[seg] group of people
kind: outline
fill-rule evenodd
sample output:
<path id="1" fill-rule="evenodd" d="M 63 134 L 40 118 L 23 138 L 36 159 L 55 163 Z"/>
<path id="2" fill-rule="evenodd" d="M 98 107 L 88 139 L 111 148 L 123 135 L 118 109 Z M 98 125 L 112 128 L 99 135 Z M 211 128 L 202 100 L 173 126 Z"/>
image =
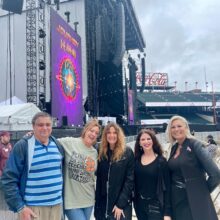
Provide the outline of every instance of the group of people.
<path id="1" fill-rule="evenodd" d="M 51 136 L 52 128 L 52 121 L 49 114 L 42 112 L 35 114 L 32 121 L 34 135 L 25 137 L 16 143 L 8 160 L 1 179 L 6 201 L 12 211 L 19 212 L 19 220 L 60 220 L 63 212 L 69 220 L 89 220 L 94 208 L 94 215 L 96 220 L 132 220 L 132 201 L 138 220 L 218 220 L 217 215 L 210 194 L 220 183 L 220 172 L 201 142 L 191 135 L 187 121 L 183 117 L 177 116 L 172 117 L 167 127 L 167 133 L 169 141 L 173 146 L 168 160 L 164 159 L 162 148 L 154 132 L 148 129 L 142 129 L 137 136 L 134 151 L 126 146 L 124 133 L 120 126 L 112 122 L 108 123 L 103 129 L 100 144 L 98 150 L 93 147 L 100 133 L 100 126 L 97 120 L 91 120 L 84 127 L 80 138 L 69 137 L 57 139 Z"/>

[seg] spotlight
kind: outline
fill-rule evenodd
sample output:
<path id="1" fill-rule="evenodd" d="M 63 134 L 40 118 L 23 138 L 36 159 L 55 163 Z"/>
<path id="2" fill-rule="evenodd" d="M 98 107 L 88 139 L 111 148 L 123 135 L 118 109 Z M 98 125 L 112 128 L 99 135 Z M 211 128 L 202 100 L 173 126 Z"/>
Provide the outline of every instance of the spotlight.
<path id="1" fill-rule="evenodd" d="M 45 70 L 46 66 L 44 61 L 42 60 L 40 60 L 39 63 L 39 69 L 41 70 Z"/>
<path id="2" fill-rule="evenodd" d="M 65 14 L 67 18 L 67 23 L 71 22 L 70 21 L 70 13 L 71 12 L 67 11 L 63 14 Z"/>
<path id="3" fill-rule="evenodd" d="M 39 29 L 39 38 L 44 38 L 46 35 L 45 31 L 43 29 Z"/>
<path id="4" fill-rule="evenodd" d="M 39 0 L 39 8 L 42 9 L 45 7 L 45 3 L 44 0 Z"/>
<path id="5" fill-rule="evenodd" d="M 75 23 L 74 21 L 74 29 L 77 34 L 77 27 L 79 24 L 80 23 L 76 21 Z"/>
<path id="6" fill-rule="evenodd" d="M 46 103 L 45 94 L 41 93 L 40 95 L 39 93 L 39 103 L 38 107 L 41 109 L 39 110 L 46 111 Z"/>
<path id="7" fill-rule="evenodd" d="M 54 0 L 54 4 L 56 4 L 56 9 L 59 10 L 60 8 L 60 0 Z"/>
<path id="8" fill-rule="evenodd" d="M 42 94 L 42 92 L 39 96 L 39 100 L 43 102 L 45 102 L 45 94 Z"/>

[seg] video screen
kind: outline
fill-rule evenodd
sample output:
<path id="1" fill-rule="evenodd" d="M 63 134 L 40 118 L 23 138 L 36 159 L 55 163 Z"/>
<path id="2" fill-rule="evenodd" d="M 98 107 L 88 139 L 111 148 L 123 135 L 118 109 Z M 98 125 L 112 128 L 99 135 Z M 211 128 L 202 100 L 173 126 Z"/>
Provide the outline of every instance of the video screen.
<path id="1" fill-rule="evenodd" d="M 133 92 L 132 90 L 128 90 L 128 119 L 129 125 L 134 125 L 134 118 L 133 103 Z"/>
<path id="2" fill-rule="evenodd" d="M 72 29 L 64 19 L 59 16 L 55 10 L 51 9 L 50 11 L 50 15 L 51 31 L 50 35 L 51 43 L 51 106 L 51 113 L 53 117 L 57 118 L 58 122 L 58 126 L 62 126 L 64 124 L 70 126 L 78 126 L 83 124 L 83 115 L 82 92 L 82 79 L 81 56 L 81 39 L 79 35 Z"/>

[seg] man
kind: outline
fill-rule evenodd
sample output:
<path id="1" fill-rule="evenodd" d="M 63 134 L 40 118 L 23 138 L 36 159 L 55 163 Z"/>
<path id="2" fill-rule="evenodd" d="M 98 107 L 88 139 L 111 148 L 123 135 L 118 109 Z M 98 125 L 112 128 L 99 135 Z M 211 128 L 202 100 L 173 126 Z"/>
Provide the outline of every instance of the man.
<path id="1" fill-rule="evenodd" d="M 213 136 L 212 135 L 208 135 L 207 138 L 207 140 L 208 144 L 212 144 L 217 145 L 215 141 L 214 140 Z"/>
<path id="2" fill-rule="evenodd" d="M 10 133 L 6 131 L 2 131 L 1 133 L 0 131 L 0 177 L 2 176 L 3 170 L 5 166 L 6 162 L 9 157 L 9 155 L 12 149 L 12 145 L 10 143 Z"/>
<path id="3" fill-rule="evenodd" d="M 23 138 L 15 144 L 3 173 L 2 178 L 3 189 L 6 201 L 10 209 L 19 213 L 19 220 L 29 220 L 33 219 L 40 220 L 61 220 L 61 212 L 63 180 L 62 171 L 64 154 L 62 146 L 58 143 L 56 139 L 51 136 L 52 128 L 52 121 L 50 115 L 44 112 L 39 112 L 32 118 L 33 136 Z"/>

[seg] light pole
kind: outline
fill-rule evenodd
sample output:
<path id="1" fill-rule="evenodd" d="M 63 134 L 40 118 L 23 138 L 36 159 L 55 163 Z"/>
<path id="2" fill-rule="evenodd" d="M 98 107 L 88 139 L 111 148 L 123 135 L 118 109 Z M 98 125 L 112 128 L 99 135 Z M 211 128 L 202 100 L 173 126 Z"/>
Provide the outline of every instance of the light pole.
<path id="1" fill-rule="evenodd" d="M 206 93 L 208 90 L 208 82 L 206 82 Z"/>
<path id="2" fill-rule="evenodd" d="M 176 88 L 177 82 L 178 81 L 174 81 L 175 91 L 176 93 L 177 90 L 177 86 Z"/>
<path id="3" fill-rule="evenodd" d="M 215 125 L 217 123 L 216 112 L 216 103 L 214 90 L 213 81 L 211 81 L 212 89 L 212 95 L 213 101 L 212 99 L 213 105 L 213 121 Z"/>
<path id="4" fill-rule="evenodd" d="M 195 88 L 197 91 L 198 82 L 196 80 L 195 84 Z"/>
<path id="5" fill-rule="evenodd" d="M 186 80 L 185 82 L 185 92 L 187 92 L 187 86 L 188 82 Z"/>

